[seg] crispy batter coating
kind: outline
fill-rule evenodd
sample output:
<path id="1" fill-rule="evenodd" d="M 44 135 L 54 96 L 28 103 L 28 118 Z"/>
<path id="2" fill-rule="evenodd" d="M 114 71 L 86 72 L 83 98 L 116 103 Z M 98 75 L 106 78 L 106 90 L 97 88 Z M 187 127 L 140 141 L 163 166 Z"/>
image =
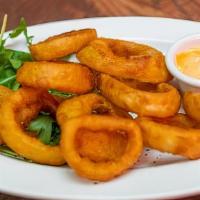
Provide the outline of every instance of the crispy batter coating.
<path id="1" fill-rule="evenodd" d="M 165 82 L 171 79 L 171 76 L 167 70 L 163 54 L 159 51 L 149 46 L 132 42 L 125 41 L 112 39 L 101 38 L 93 41 L 79 52 L 78 51 L 77 57 L 80 62 L 100 72 L 109 74 L 118 77 L 128 79 L 135 79 L 144 82 L 154 83 L 158 83 Z"/>
<path id="2" fill-rule="evenodd" d="M 176 88 L 171 85 L 164 83 L 159 84 L 155 90 L 145 91 L 146 90 L 141 90 L 137 88 L 133 88 L 118 80 L 110 76 L 102 73 L 99 77 L 99 87 L 102 94 L 104 96 L 108 99 L 114 104 L 121 108 L 125 109 L 125 110 L 130 112 L 134 112 L 141 116 L 147 116 L 160 117 L 162 118 L 172 116 L 179 111 L 180 104 L 180 97 L 179 93 Z"/>
<path id="3" fill-rule="evenodd" d="M 0 106 L 5 99 L 6 98 L 12 94 L 14 92 L 12 90 L 2 85 L 0 85 Z"/>
<path id="4" fill-rule="evenodd" d="M 189 92 L 185 92 L 183 96 L 183 104 L 185 111 L 187 114 L 189 116 L 195 120 L 199 122 L 200 122 L 200 93 L 198 92 L 193 92 L 187 91 Z"/>
<path id="5" fill-rule="evenodd" d="M 14 92 L 10 89 L 2 85 L 0 85 L 0 107 L 3 102 L 4 101 L 6 101 L 4 100 Z M 3 144 L 3 141 L 1 137 L 1 131 L 0 133 L 0 145 Z"/>
<path id="6" fill-rule="evenodd" d="M 110 132 L 102 130 L 97 132 L 93 132 L 86 130 L 79 130 L 77 134 L 75 143 L 76 143 L 77 150 L 81 157 L 89 157 L 92 161 L 97 162 L 103 162 L 116 159 L 122 155 L 127 145 L 128 140 L 126 134 L 123 133 L 119 131 L 117 132 Z"/>
<path id="7" fill-rule="evenodd" d="M 116 80 L 117 79 L 120 81 L 133 88 L 136 88 L 141 90 L 150 91 L 155 91 L 156 87 L 157 89 L 157 84 L 154 84 L 142 82 L 132 79 L 118 79 L 116 76 Z"/>
<path id="8" fill-rule="evenodd" d="M 141 117 L 137 120 L 142 130 L 144 145 L 151 148 L 156 149 L 162 152 L 168 152 L 170 153 L 184 156 L 190 159 L 196 159 L 200 158 L 200 130 L 197 123 L 185 115 L 183 114 L 178 114 L 172 117 L 164 119 L 158 119 Z"/>
<path id="9" fill-rule="evenodd" d="M 67 121 L 61 125 L 62 134 L 61 139 L 61 148 L 64 156 L 66 160 L 70 167 L 76 171 L 76 173 L 83 177 L 93 180 L 102 181 L 106 181 L 111 179 L 122 174 L 128 169 L 132 167 L 137 160 L 141 153 L 143 148 L 143 143 L 139 127 L 133 120 L 122 118 L 110 116 L 87 115 L 79 117 L 73 118 Z"/>
<path id="10" fill-rule="evenodd" d="M 94 83 L 94 78 L 92 72 L 86 67 L 77 63 L 65 62 L 48 62 L 42 61 L 44 62 L 25 62 L 21 68 L 17 72 L 17 81 L 24 86 L 38 88 L 46 90 L 51 89 L 55 89 L 60 91 L 73 93 L 80 94 L 86 93 L 93 89 Z"/>
<path id="11" fill-rule="evenodd" d="M 109 115 L 125 117 L 127 118 L 130 117 L 127 112 L 123 111 L 110 103 L 103 97 L 94 93 L 89 93 L 91 94 L 87 94 L 75 97 L 71 99 L 68 99 L 62 102 L 59 106 L 56 114 L 58 123 L 61 124 L 65 121 L 71 118 L 78 117 L 82 115 L 90 114 Z"/>
<path id="12" fill-rule="evenodd" d="M 54 165 L 61 165 L 65 163 L 64 159 L 60 151 L 60 146 L 52 146 L 46 145 L 41 142 L 35 137 L 28 133 L 26 129 L 27 125 L 31 120 L 36 117 L 38 113 L 43 107 L 50 106 L 50 104 L 46 105 L 45 100 L 47 98 L 43 98 L 43 91 L 26 88 L 21 88 L 8 97 L 6 102 L 4 101 L 0 109 L 1 113 L 0 118 L 0 125 L 1 133 L 3 140 L 9 148 L 28 159 L 30 159 L 37 163 L 43 164 Z"/>
<path id="13" fill-rule="evenodd" d="M 64 33 L 51 37 L 43 41 L 33 45 L 30 45 L 29 48 L 34 59 L 40 61 L 48 61 L 63 57 L 73 53 L 77 52 L 84 47 L 91 41 L 97 38 L 97 34 L 95 29 L 81 29 L 83 30 L 78 30 Z"/>

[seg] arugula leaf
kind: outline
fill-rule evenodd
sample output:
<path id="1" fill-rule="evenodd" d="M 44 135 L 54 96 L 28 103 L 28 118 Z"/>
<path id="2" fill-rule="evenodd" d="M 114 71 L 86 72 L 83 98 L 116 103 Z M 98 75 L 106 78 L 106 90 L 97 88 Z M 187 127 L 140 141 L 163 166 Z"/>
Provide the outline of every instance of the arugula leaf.
<path id="1" fill-rule="evenodd" d="M 42 142 L 45 144 L 54 146 L 55 145 L 59 144 L 60 138 L 60 130 L 57 124 L 54 119 L 45 113 L 46 114 L 41 114 L 35 119 L 31 121 L 27 129 L 29 131 L 33 132 L 40 140 Z"/>
<path id="2" fill-rule="evenodd" d="M 26 23 L 24 23 L 24 19 L 22 17 L 19 24 L 10 34 L 9 33 L 10 38 L 15 38 L 21 34 L 23 31 L 24 33 L 24 31 L 26 28 Z"/>
<path id="3" fill-rule="evenodd" d="M 15 69 L 18 69 L 23 63 L 24 62 L 28 61 L 32 61 L 32 57 L 31 57 L 30 53 L 25 52 L 21 51 L 14 50 L 10 49 L 4 49 L 4 50 L 0 52 L 0 66 L 4 65 L 12 67 Z"/>
<path id="4" fill-rule="evenodd" d="M 3 85 L 9 88 L 14 90 L 18 89 L 20 85 L 16 81 L 16 70 L 26 61 L 31 61 L 32 59 L 30 54 L 25 52 L 8 49 L 4 49 L 4 50 L 0 52 L 0 85 Z"/>
<path id="5" fill-rule="evenodd" d="M 53 89 L 49 89 L 48 92 L 49 93 L 55 96 L 57 96 L 65 98 L 71 98 L 77 94 L 63 92 Z"/>
<path id="6" fill-rule="evenodd" d="M 59 59 L 62 61 L 69 61 L 70 58 L 72 58 L 73 54 L 72 54 L 65 56 Z"/>
<path id="7" fill-rule="evenodd" d="M 16 80 L 12 85 L 12 90 L 16 91 L 17 90 L 20 88 L 20 82 L 19 84 Z"/>
<path id="8" fill-rule="evenodd" d="M 8 59 L 13 68 L 17 70 L 24 62 L 28 61 L 32 61 L 32 59 L 31 54 L 26 52 L 14 50 L 8 49 L 7 48 L 5 53 L 8 53 L 9 55 Z"/>
<path id="9" fill-rule="evenodd" d="M 0 145 L 0 154 L 13 158 L 24 161 L 31 162 L 32 162 L 32 161 L 23 157 L 19 155 L 13 151 L 8 147 L 5 145 Z"/>
<path id="10" fill-rule="evenodd" d="M 0 69 L 0 85 L 3 85 L 9 88 L 12 88 L 14 83 L 16 82 L 16 74 L 14 70 L 10 67 L 7 67 L 5 70 L 5 68 L 1 66 Z"/>
<path id="11" fill-rule="evenodd" d="M 18 37 L 21 33 L 23 33 L 26 39 L 27 44 L 30 45 L 32 42 L 33 36 L 28 36 L 27 28 L 27 24 L 24 18 L 21 18 L 20 21 L 19 25 L 9 34 L 10 38 L 14 38 Z"/>
<path id="12" fill-rule="evenodd" d="M 6 41 L 6 39 L 0 39 L 0 51 L 3 51 L 4 49 L 4 45 Z"/>
<path id="13" fill-rule="evenodd" d="M 16 72 L 19 67 L 26 61 L 32 61 L 32 57 L 31 57 L 30 53 L 26 53 L 26 52 L 9 49 L 7 49 L 4 47 L 6 40 L 7 39 L 3 39 L 4 32 L 6 28 L 7 16 L 5 15 L 1 31 L 0 40 L 0 85 L 3 85 L 13 90 L 17 90 L 20 86 L 20 85 L 16 80 Z M 22 18 L 18 27 L 13 30 L 9 35 L 10 38 L 14 38 L 21 34 L 23 32 L 26 38 L 28 44 L 30 42 L 28 39 L 29 36 L 27 34 L 27 28 L 25 20 Z"/>
<path id="14" fill-rule="evenodd" d="M 57 123 L 55 122 L 53 122 L 52 125 L 52 132 L 50 144 L 52 146 L 58 145 L 60 141 L 60 130 Z"/>

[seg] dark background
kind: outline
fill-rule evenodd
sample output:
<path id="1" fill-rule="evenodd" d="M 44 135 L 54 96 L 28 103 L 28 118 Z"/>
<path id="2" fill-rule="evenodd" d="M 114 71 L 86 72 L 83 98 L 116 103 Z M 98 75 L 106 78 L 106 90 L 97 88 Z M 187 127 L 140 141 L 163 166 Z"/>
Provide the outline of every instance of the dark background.
<path id="1" fill-rule="evenodd" d="M 154 16 L 176 18 L 187 19 L 191 20 L 200 21 L 200 0 L 0 0 L 0 20 L 6 12 L 9 16 L 8 29 L 10 29 L 16 26 L 22 16 L 26 19 L 29 25 L 41 23 L 51 21 L 68 19 L 79 18 L 91 17 L 106 16 Z"/>
<path id="2" fill-rule="evenodd" d="M 151 16 L 166 17 L 184 19 L 200 21 L 200 0 L 0 0 L 0 22 L 6 12 L 8 15 L 8 23 L 7 30 L 14 28 L 18 23 L 20 18 L 24 17 L 29 25 L 53 21 L 70 19 L 91 17 L 106 16 Z M 26 200 L 22 198 L 13 197 L 6 195 L 0 193 L 0 200 Z M 187 200 L 200 200 L 200 195 L 195 197 L 187 198 Z"/>

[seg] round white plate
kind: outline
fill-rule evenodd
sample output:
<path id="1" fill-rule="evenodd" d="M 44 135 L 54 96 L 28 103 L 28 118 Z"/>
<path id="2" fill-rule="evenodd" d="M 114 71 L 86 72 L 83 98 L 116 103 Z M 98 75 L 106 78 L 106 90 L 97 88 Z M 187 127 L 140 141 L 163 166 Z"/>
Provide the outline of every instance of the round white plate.
<path id="1" fill-rule="evenodd" d="M 9 158 L 0 155 L 0 192 L 21 196 L 41 199 L 72 200 L 124 200 L 143 199 L 172 198 L 185 196 L 200 193 L 200 160 L 192 161 L 185 160 L 181 157 L 174 156 L 167 154 L 163 154 L 156 151 L 145 151 L 135 169 L 129 171 L 124 175 L 109 182 L 96 184 L 76 176 L 72 170 L 66 167 L 53 167 L 27 163 Z M 44 24 L 29 27 L 28 31 L 30 35 L 34 35 L 34 42 L 44 39 L 51 35 L 67 31 L 89 27 L 96 28 L 99 36 L 124 39 L 137 41 L 149 44 L 165 52 L 174 41 L 186 35 L 200 33 L 200 23 L 181 20 L 158 18 L 136 17 L 113 17 L 109 18 L 95 18 L 63 21 Z M 18 39 L 9 41 L 7 47 L 23 50 L 27 50 L 23 37 Z"/>

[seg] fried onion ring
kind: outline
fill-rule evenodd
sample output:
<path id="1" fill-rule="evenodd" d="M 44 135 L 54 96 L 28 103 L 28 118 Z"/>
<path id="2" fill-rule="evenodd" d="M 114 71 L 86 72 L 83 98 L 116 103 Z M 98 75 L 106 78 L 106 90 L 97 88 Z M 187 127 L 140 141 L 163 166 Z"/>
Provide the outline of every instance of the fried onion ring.
<path id="1" fill-rule="evenodd" d="M 116 80 L 117 79 L 120 81 L 133 88 L 136 88 L 140 90 L 152 91 L 156 91 L 155 90 L 157 86 L 157 84 L 154 84 L 142 82 L 132 79 L 118 79 L 116 76 Z"/>
<path id="2" fill-rule="evenodd" d="M 168 152 L 170 153 L 184 156 L 190 159 L 196 159 L 200 158 L 200 129 L 198 129 L 197 123 L 183 114 L 177 114 L 176 116 L 165 119 L 160 119 L 146 118 L 144 117 L 138 118 L 138 122 L 142 130 L 144 145 L 151 148 L 156 149 L 162 152 Z"/>
<path id="3" fill-rule="evenodd" d="M 125 117 L 127 118 L 131 116 L 126 112 L 122 111 L 121 109 L 117 108 L 114 106 L 103 97 L 94 93 L 90 93 L 92 94 L 87 94 L 75 97 L 71 99 L 68 99 L 61 103 L 58 108 L 56 114 L 58 123 L 61 125 L 62 123 L 68 119 L 81 116 L 81 115 L 94 114 L 109 115 Z"/>
<path id="4" fill-rule="evenodd" d="M 81 49 L 85 46 L 91 41 L 97 38 L 96 29 L 83 29 L 81 30 L 73 31 L 60 34 L 49 38 L 43 41 L 33 45 L 30 45 L 29 48 L 34 59 L 40 61 L 46 61 L 53 60 L 57 58 L 63 57 L 70 54 L 78 52 Z"/>
<path id="5" fill-rule="evenodd" d="M 4 100 L 5 102 L 5 99 L 13 93 L 13 91 L 6 87 L 2 85 L 0 85 L 0 107 L 3 102 Z M 0 133 L 0 145 L 3 144 L 3 141 L 1 137 L 1 131 Z"/>
<path id="6" fill-rule="evenodd" d="M 162 83 L 157 86 L 156 90 L 150 91 L 140 90 L 136 88 L 132 88 L 116 79 L 109 76 L 110 75 L 102 74 L 99 77 L 99 88 L 103 96 L 104 96 L 114 104 L 121 108 L 125 109 L 125 110 L 130 112 L 134 112 L 141 116 L 149 116 L 160 117 L 162 118 L 172 116 L 179 110 L 180 104 L 180 96 L 176 88 L 166 83 Z"/>
<path id="7" fill-rule="evenodd" d="M 200 93 L 198 92 L 191 92 L 187 91 L 189 92 L 185 92 L 183 96 L 183 103 L 184 109 L 188 116 L 189 116 L 193 119 L 199 122 L 200 122 Z"/>
<path id="8" fill-rule="evenodd" d="M 70 119 L 61 125 L 62 134 L 61 139 L 61 148 L 64 156 L 66 160 L 70 167 L 76 171 L 76 173 L 83 177 L 85 177 L 92 180 L 105 181 L 109 180 L 121 174 L 134 165 L 141 153 L 143 148 L 143 144 L 141 135 L 140 130 L 138 126 L 133 120 L 110 116 L 85 115 L 80 117 Z"/>
<path id="9" fill-rule="evenodd" d="M 43 91 L 26 88 L 21 88 L 8 97 L 6 101 L 4 101 L 0 109 L 1 110 L 0 121 L 1 135 L 3 139 L 7 146 L 20 155 L 37 163 L 43 164 L 54 165 L 61 165 L 65 163 L 64 159 L 60 151 L 60 146 L 52 146 L 46 145 L 41 142 L 35 137 L 26 131 L 27 124 L 34 118 L 38 115 L 39 111 L 44 107 L 46 107 L 45 99 L 43 97 Z"/>
<path id="10" fill-rule="evenodd" d="M 65 92 L 69 92 L 79 94 L 86 93 L 93 89 L 94 83 L 94 78 L 92 72 L 86 67 L 82 65 L 76 63 L 64 62 L 48 62 L 42 61 L 44 62 L 25 62 L 21 68 L 17 72 L 17 81 L 24 86 L 39 88 L 46 90 L 50 89 L 54 89 Z"/>
<path id="11" fill-rule="evenodd" d="M 172 78 L 167 69 L 165 63 L 163 54 L 159 51 L 149 46 L 132 42 L 125 41 L 112 39 L 101 38 L 93 41 L 79 52 L 78 51 L 77 57 L 80 62 L 100 72 L 109 74 L 118 77 L 128 79 L 135 79 L 143 82 L 156 83 L 166 82 Z"/>

